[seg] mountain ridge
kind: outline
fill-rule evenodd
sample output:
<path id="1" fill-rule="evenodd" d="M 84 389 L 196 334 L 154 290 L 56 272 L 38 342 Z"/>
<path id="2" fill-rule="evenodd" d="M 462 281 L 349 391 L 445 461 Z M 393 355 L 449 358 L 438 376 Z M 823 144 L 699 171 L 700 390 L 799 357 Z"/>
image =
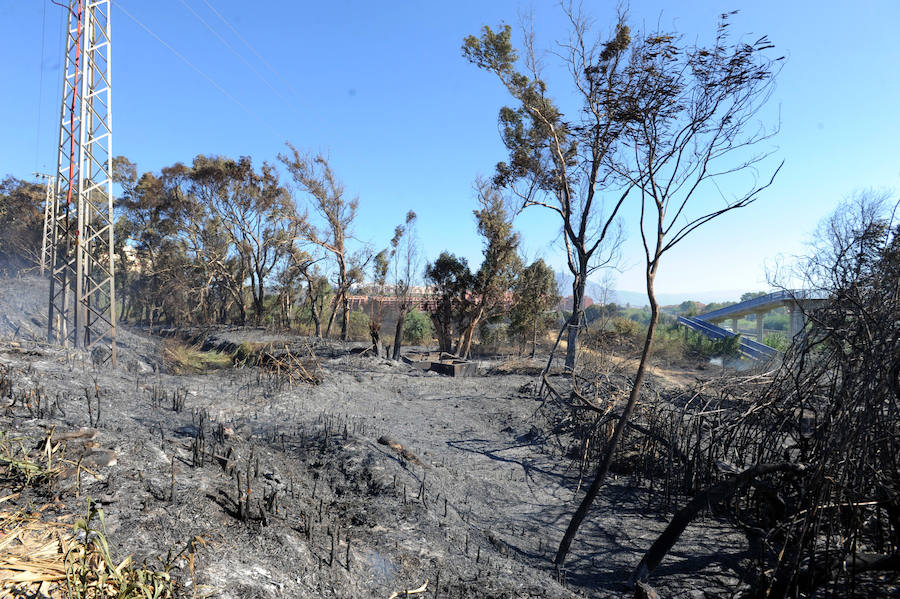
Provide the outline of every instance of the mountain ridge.
<path id="1" fill-rule="evenodd" d="M 740 296 L 749 289 L 728 289 L 724 290 L 705 290 L 693 292 L 657 292 L 657 300 L 661 306 L 679 304 L 687 300 L 696 301 L 706 304 L 712 302 L 739 301 Z M 585 287 L 585 293 L 596 303 L 603 301 L 636 307 L 647 306 L 649 302 L 645 292 L 640 292 L 614 289 L 606 290 L 601 284 L 588 280 Z M 570 295 L 573 279 L 572 275 L 562 272 L 555 273 L 559 293 L 564 297 Z"/>

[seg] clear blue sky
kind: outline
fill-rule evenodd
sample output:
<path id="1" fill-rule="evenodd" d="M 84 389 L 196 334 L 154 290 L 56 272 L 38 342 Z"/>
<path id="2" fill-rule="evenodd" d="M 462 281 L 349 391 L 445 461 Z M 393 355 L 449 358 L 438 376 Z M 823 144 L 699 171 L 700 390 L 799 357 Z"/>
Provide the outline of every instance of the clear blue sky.
<path id="1" fill-rule="evenodd" d="M 288 140 L 298 147 L 327 153 L 337 174 L 361 201 L 356 236 L 379 249 L 409 209 L 417 211 L 424 256 L 430 260 L 446 248 L 480 263 L 480 242 L 474 230 L 472 182 L 506 157 L 497 130 L 497 110 L 510 101 L 495 79 L 464 61 L 459 50 L 464 36 L 504 20 L 515 26 L 523 9 L 534 11 L 539 47 L 548 48 L 565 36 L 565 22 L 555 3 L 498 1 L 410 2 L 240 2 L 233 0 L 117 0 L 112 14 L 114 153 L 127 155 L 144 172 L 205 153 L 274 162 Z M 662 264 L 656 286 L 662 293 L 765 289 L 765 270 L 777 257 L 800 253 L 815 226 L 844 197 L 860 188 L 900 188 L 900 3 L 896 0 L 845 2 L 768 1 L 742 2 L 656 2 L 633 2 L 629 11 L 634 22 L 675 27 L 689 39 L 708 39 L 721 12 L 739 8 L 732 32 L 768 36 L 787 59 L 764 119 L 781 122 L 776 155 L 786 163 L 775 183 L 752 207 L 726 216 L 693 235 Z M 0 173 L 28 178 L 33 170 L 53 171 L 58 128 L 63 10 L 46 0 L 0 0 L 0 54 L 3 58 Z M 556 223 L 548 213 L 533 208 L 518 220 L 528 258 L 543 257 L 562 270 Z M 643 290 L 641 256 L 636 230 L 629 230 L 624 273 L 616 274 L 618 289 Z M 615 2 L 590 2 L 600 29 L 609 27 Z M 206 75 L 200 75 L 125 14 L 126 10 Z M 565 106 L 570 88 L 557 85 L 551 71 L 551 91 Z M 194 15 L 192 9 L 234 49 L 234 53 Z M 212 7 L 234 27 L 229 28 Z"/>

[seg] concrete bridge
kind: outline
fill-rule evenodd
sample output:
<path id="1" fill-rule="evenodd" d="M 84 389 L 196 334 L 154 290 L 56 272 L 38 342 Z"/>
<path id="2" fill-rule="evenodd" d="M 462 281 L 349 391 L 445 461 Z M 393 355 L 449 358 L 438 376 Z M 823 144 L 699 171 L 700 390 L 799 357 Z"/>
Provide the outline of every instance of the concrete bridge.
<path id="1" fill-rule="evenodd" d="M 714 339 L 719 339 L 740 333 L 737 323 L 739 318 L 751 314 L 756 314 L 756 342 L 741 337 L 741 352 L 751 358 L 762 359 L 774 357 L 779 352 L 763 343 L 763 323 L 765 314 L 779 307 L 786 307 L 789 318 L 789 338 L 792 339 L 804 329 L 804 311 L 812 309 L 826 300 L 805 291 L 795 290 L 781 290 L 693 317 L 678 317 L 678 323 L 688 327 Z M 731 331 L 716 325 L 731 319 Z"/>

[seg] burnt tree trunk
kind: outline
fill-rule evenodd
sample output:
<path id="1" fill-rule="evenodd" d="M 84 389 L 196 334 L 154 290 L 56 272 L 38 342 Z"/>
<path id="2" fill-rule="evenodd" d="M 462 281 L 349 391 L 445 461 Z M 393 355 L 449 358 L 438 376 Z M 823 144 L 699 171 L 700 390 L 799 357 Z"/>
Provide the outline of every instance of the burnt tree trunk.
<path id="1" fill-rule="evenodd" d="M 405 318 L 408 308 L 405 302 L 400 305 L 398 318 L 395 331 L 393 349 L 391 358 L 396 361 L 400 359 L 400 355 L 402 342 L 403 327 Z"/>
<path id="2" fill-rule="evenodd" d="M 739 473 L 735 477 L 716 484 L 695 495 L 688 503 L 675 514 L 669 524 L 647 552 L 633 574 L 633 580 L 645 582 L 678 540 L 685 529 L 690 523 L 703 509 L 720 504 L 761 476 L 778 472 L 799 472 L 803 470 L 802 466 L 792 463 L 779 463 L 777 464 L 757 464 Z"/>
<path id="3" fill-rule="evenodd" d="M 562 539 L 554 561 L 557 566 L 562 566 L 576 534 L 595 499 L 607 475 L 616 449 L 637 402 L 649 364 L 649 359 L 652 348 L 654 335 L 659 316 L 658 304 L 654 292 L 655 266 L 647 270 L 647 284 L 648 298 L 651 310 L 651 317 L 638 368 L 627 404 L 617 423 L 612 436 L 608 442 L 597 468 L 595 476 L 582 501 L 575 513 Z"/>

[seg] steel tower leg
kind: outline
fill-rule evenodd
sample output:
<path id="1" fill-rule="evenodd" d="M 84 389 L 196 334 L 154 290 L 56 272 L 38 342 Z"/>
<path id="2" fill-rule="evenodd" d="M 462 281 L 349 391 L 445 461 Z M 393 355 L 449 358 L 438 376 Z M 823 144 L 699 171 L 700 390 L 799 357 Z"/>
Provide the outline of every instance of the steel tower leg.
<path id="1" fill-rule="evenodd" d="M 70 340 L 77 346 L 88 349 L 103 348 L 107 351 L 93 351 L 95 360 L 116 364 L 115 334 L 114 225 L 113 215 L 110 80 L 110 0 L 71 0 L 66 40 L 66 74 L 64 78 L 58 158 L 59 204 L 65 207 L 57 207 L 50 295 L 49 337 L 65 344 Z M 74 305 L 69 305 L 67 296 L 74 283 Z M 71 333 L 66 330 L 68 320 L 72 323 Z"/>

